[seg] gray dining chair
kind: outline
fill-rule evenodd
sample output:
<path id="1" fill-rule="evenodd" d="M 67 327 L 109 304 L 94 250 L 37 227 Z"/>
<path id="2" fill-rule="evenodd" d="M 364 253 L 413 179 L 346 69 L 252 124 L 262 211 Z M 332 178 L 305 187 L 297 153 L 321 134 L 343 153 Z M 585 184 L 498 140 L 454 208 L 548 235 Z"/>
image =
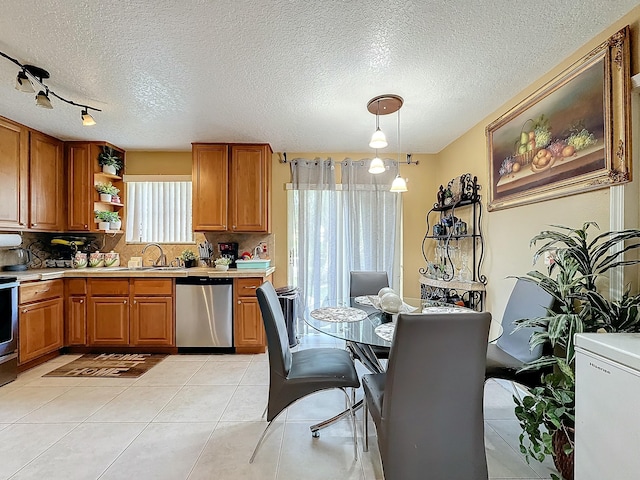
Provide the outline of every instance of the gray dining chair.
<path id="1" fill-rule="evenodd" d="M 360 382 L 352 359 L 348 351 L 335 348 L 314 348 L 291 352 L 285 321 L 275 289 L 270 282 L 264 282 L 257 290 L 257 296 L 266 332 L 269 361 L 269 389 L 266 413 L 268 422 L 254 450 L 249 462 L 252 463 L 269 429 L 276 417 L 294 402 L 306 396 L 320 391 L 337 388 L 344 392 L 351 415 L 354 444 L 354 453 L 357 460 L 357 435 L 353 405 L 345 388 L 359 388 Z"/>
<path id="2" fill-rule="evenodd" d="M 355 297 L 369 295 L 377 295 L 381 288 L 388 287 L 389 284 L 387 272 L 383 271 L 350 271 L 350 297 Z M 388 359 L 389 353 L 389 348 L 381 346 L 372 346 L 371 350 L 377 359 Z M 351 347 L 352 354 L 354 358 L 360 360 L 369 370 L 374 371 L 378 369 L 371 364 L 367 358 L 360 354 L 359 350 Z"/>
<path id="3" fill-rule="evenodd" d="M 533 387 L 540 384 L 542 372 L 537 370 L 518 372 L 525 364 L 541 357 L 544 353 L 542 344 L 531 349 L 529 341 L 533 333 L 543 329 L 531 327 L 517 329 L 516 321 L 525 318 L 533 318 L 546 316 L 547 310 L 552 308 L 554 303 L 554 297 L 540 287 L 534 282 L 518 278 L 509 298 L 502 319 L 503 332 L 496 342 L 488 345 L 485 379 L 496 378 L 503 379 L 529 387 Z"/>
<path id="4" fill-rule="evenodd" d="M 364 450 L 368 450 L 368 411 L 374 419 L 385 480 L 486 480 L 488 476 L 484 440 L 483 395 L 485 363 L 489 326 L 492 317 L 488 312 L 471 312 L 465 313 L 431 314 L 399 314 L 397 321 L 387 371 L 383 373 L 364 375 L 362 381 L 365 393 L 364 434 Z"/>

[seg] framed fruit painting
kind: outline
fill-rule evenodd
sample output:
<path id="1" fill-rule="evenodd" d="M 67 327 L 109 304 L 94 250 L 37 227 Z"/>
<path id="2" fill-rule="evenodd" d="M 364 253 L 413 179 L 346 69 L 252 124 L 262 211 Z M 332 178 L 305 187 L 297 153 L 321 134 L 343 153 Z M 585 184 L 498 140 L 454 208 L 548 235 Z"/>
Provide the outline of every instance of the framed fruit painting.
<path id="1" fill-rule="evenodd" d="M 629 28 L 628 25 L 583 57 L 518 105 L 489 125 L 486 130 L 488 150 L 490 185 L 488 209 L 492 211 L 588 191 L 630 181 L 630 103 Z"/>

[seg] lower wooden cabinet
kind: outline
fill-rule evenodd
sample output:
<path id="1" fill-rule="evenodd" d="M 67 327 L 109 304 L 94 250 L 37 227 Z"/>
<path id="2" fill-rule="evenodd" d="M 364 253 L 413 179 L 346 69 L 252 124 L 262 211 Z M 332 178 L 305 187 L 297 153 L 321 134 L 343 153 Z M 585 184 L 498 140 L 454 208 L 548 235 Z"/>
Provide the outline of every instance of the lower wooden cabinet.
<path id="1" fill-rule="evenodd" d="M 174 344 L 173 311 L 173 297 L 134 297 L 131 309 L 130 338 L 130 344 L 136 346 L 140 345 L 159 346 L 157 345 L 171 346 Z"/>
<path id="2" fill-rule="evenodd" d="M 172 279 L 163 278 L 143 279 L 92 279 L 88 279 L 88 289 L 86 317 L 87 332 L 86 345 L 91 346 L 175 346 L 174 312 L 174 283 Z M 69 338 L 73 336 L 72 332 L 80 330 L 82 321 L 78 318 L 82 313 L 81 307 L 72 303 L 72 297 L 68 299 L 67 326 Z M 76 338 L 80 339 L 79 332 Z"/>
<path id="3" fill-rule="evenodd" d="M 23 364 L 44 355 L 60 349 L 63 345 L 64 307 L 62 279 L 53 281 L 26 283 L 20 286 L 19 327 L 19 363 Z"/>
<path id="4" fill-rule="evenodd" d="M 71 296 L 67 297 L 66 302 L 65 329 L 65 345 L 85 345 L 87 342 L 86 325 L 87 311 L 87 303 L 86 296 Z"/>
<path id="5" fill-rule="evenodd" d="M 128 297 L 90 297 L 89 302 L 88 322 L 87 329 L 89 346 L 112 345 L 126 346 L 129 345 L 129 301 Z"/>
<path id="6" fill-rule="evenodd" d="M 261 314 L 256 294 L 256 290 L 264 281 L 262 277 L 254 278 L 239 278 L 235 279 L 234 288 L 234 345 L 238 353 L 261 353 L 265 351 L 266 342 L 264 328 Z"/>

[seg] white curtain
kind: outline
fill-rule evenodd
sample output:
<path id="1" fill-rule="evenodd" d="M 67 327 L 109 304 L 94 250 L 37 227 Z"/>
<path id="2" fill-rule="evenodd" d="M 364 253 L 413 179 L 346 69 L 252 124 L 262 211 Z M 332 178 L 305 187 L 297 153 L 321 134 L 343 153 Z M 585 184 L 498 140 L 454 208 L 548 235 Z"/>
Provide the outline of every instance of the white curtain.
<path id="1" fill-rule="evenodd" d="M 127 200 L 126 242 L 190 243 L 194 242 L 192 227 L 191 200 L 192 190 L 192 183 L 181 181 L 166 181 L 162 182 L 127 182 Z"/>
<path id="2" fill-rule="evenodd" d="M 400 227 L 402 195 L 389 191 L 392 183 L 398 172 L 398 163 L 391 160 L 385 160 L 386 172 L 373 175 L 368 172 L 370 160 L 352 161 L 348 159 L 342 163 L 341 179 L 345 227 L 345 240 L 347 249 L 350 253 L 348 260 L 349 270 L 365 270 L 386 271 L 392 286 L 398 291 L 400 286 L 400 248 L 396 248 L 400 243 Z"/>
<path id="3" fill-rule="evenodd" d="M 394 279 L 399 276 L 399 230 L 398 225 L 401 196 L 388 191 L 397 171 L 397 163 L 389 162 L 389 170 L 378 177 L 368 173 L 368 160 L 355 162 L 347 161 L 342 166 L 342 182 L 336 189 L 334 161 L 295 159 L 291 164 L 293 184 L 289 194 L 289 236 L 290 262 L 289 281 L 300 289 L 305 308 L 312 308 L 329 299 L 348 296 L 349 272 L 353 270 L 383 270 L 388 272 L 392 285 L 398 286 Z"/>

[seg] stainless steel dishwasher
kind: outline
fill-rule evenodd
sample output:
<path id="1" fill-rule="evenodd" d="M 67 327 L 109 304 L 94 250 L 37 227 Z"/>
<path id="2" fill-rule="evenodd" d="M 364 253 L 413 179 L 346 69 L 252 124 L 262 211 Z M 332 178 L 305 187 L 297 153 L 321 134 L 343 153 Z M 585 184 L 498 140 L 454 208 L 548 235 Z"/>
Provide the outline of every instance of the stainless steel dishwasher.
<path id="1" fill-rule="evenodd" d="M 220 350 L 224 348 L 230 350 L 233 346 L 233 304 L 232 287 L 233 279 L 227 278 L 190 277 L 176 278 L 176 346 L 183 351 L 191 349 L 207 350 L 212 349 Z"/>

